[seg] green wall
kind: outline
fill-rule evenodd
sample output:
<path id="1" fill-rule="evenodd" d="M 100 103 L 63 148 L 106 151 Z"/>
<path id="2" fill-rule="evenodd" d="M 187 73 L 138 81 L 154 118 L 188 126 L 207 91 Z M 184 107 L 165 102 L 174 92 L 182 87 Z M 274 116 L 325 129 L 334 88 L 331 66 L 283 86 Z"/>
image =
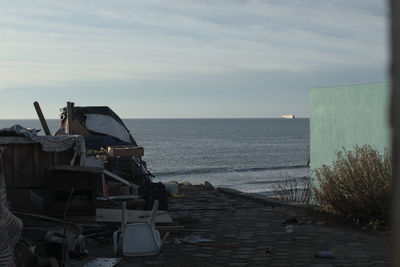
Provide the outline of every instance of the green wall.
<path id="1" fill-rule="evenodd" d="M 336 158 L 335 152 L 344 147 L 349 151 L 356 145 L 361 146 L 365 144 L 369 144 L 382 151 L 390 146 L 389 117 L 389 99 L 390 87 L 388 83 L 377 83 L 375 84 L 366 84 L 321 88 L 314 88 L 310 90 L 310 165 L 311 170 L 318 168 L 323 164 L 330 165 Z"/>

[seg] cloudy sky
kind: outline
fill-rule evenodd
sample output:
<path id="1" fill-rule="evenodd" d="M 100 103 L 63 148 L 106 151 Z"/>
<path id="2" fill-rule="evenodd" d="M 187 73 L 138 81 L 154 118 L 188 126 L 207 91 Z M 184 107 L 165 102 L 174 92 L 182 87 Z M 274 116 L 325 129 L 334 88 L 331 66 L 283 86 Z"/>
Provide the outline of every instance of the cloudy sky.
<path id="1" fill-rule="evenodd" d="M 2 0 L 0 12 L 0 119 L 25 118 L 37 118 L 31 102 L 38 100 L 47 118 L 57 118 L 59 108 L 72 101 L 79 105 L 108 105 L 123 118 L 276 117 L 290 113 L 306 118 L 309 114 L 309 88 L 337 85 L 387 81 L 388 47 L 388 12 L 385 0 L 211 0 L 197 1 L 181 0 L 114 0 L 72 1 L 34 0 L 28 1 Z"/>

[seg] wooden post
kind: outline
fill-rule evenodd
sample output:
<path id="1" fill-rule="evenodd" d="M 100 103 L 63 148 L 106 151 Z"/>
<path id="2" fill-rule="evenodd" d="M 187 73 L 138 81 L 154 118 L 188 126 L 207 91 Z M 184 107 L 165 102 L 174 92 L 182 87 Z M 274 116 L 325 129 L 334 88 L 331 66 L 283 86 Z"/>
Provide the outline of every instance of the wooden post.
<path id="1" fill-rule="evenodd" d="M 73 103 L 71 102 L 67 102 L 67 134 L 70 135 L 71 133 L 72 114 Z"/>
<path id="2" fill-rule="evenodd" d="M 40 121 L 44 131 L 46 135 L 51 135 L 51 133 L 49 129 L 46 121 L 43 115 L 42 111 L 38 102 L 36 101 L 33 103 L 35 108 Z"/>

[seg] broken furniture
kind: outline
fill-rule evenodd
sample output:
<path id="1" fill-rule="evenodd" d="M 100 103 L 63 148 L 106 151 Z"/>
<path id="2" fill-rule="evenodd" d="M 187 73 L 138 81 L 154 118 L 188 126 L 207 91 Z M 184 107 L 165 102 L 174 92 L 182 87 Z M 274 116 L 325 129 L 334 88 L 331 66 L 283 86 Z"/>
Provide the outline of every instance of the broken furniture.
<path id="1" fill-rule="evenodd" d="M 96 206 L 97 192 L 101 192 L 102 190 L 103 169 L 97 167 L 75 166 L 55 166 L 48 169 L 46 175 L 46 213 L 48 216 L 59 217 L 63 216 L 67 205 L 69 204 L 67 214 L 69 216 L 96 216 Z M 73 189 L 72 197 L 70 198 L 71 191 Z M 70 203 L 66 203 L 70 199 Z"/>
<path id="2" fill-rule="evenodd" d="M 161 241 L 160 233 L 156 230 L 155 225 L 156 218 L 158 209 L 158 203 L 157 199 L 154 203 L 152 211 L 147 223 L 137 223 L 127 224 L 126 213 L 126 205 L 127 204 L 123 203 L 122 212 L 121 229 L 115 232 L 113 237 L 114 239 L 114 251 L 116 255 L 120 250 L 124 256 L 144 256 L 157 255 L 169 234 L 170 233 L 165 234 L 163 239 Z"/>
<path id="3" fill-rule="evenodd" d="M 84 136 L 86 149 L 89 155 L 102 158 L 105 163 L 105 168 L 130 182 L 140 185 L 146 182 L 151 182 L 151 175 L 146 168 L 146 164 L 141 160 L 144 154 L 143 147 L 138 146 L 135 140 L 119 116 L 106 106 L 75 106 L 73 102 L 68 102 L 66 107 L 60 110 L 60 119 L 61 117 L 60 127 L 54 135 L 64 135 L 79 134 Z"/>

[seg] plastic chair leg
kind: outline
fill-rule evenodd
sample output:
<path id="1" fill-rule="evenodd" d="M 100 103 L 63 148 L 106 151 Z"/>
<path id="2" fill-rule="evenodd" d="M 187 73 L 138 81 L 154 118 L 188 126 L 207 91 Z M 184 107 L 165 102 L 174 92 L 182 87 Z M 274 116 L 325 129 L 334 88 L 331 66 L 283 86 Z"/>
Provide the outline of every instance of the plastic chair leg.
<path id="1" fill-rule="evenodd" d="M 118 230 L 114 232 L 113 236 L 114 252 L 115 255 L 118 255 L 121 250 L 121 243 L 122 245 L 121 238 L 121 230 Z"/>

